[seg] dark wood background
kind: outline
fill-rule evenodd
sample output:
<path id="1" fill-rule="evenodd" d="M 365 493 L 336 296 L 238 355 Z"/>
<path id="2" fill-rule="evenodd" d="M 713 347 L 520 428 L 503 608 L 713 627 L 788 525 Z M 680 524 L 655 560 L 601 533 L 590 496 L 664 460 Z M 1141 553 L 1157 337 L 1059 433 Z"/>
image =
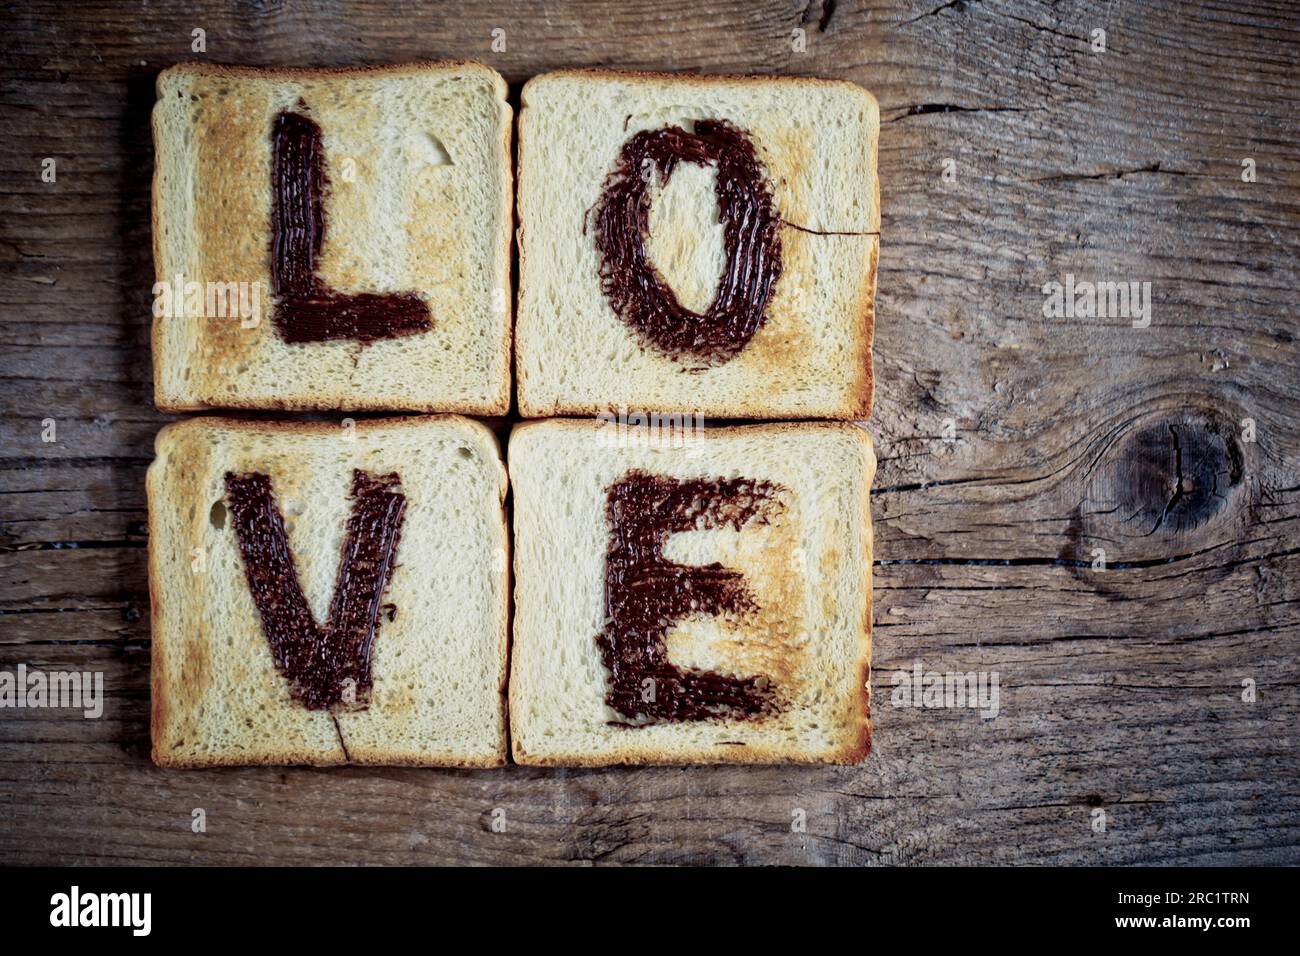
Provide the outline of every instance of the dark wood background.
<path id="1" fill-rule="evenodd" d="M 109 692 L 104 718 L 89 722 L 67 711 L 0 711 L 0 861 L 18 863 L 1225 863 L 1300 863 L 1297 636 L 1300 632 L 1300 347 L 1296 344 L 1300 206 L 1300 12 L 1289 0 L 1129 3 L 906 0 L 900 3 L 662 0 L 651 3 L 138 3 L 49 1 L 7 6 L 0 22 L 0 338 L 0 668 L 102 669 Z M 481 58 L 518 85 L 535 73 L 571 65 L 845 77 L 867 86 L 880 99 L 883 217 L 875 359 L 877 437 L 874 752 L 862 767 L 447 771 L 397 769 L 161 771 L 148 761 L 149 651 L 144 474 L 162 417 L 150 404 L 150 109 L 156 72 L 190 54 L 192 29 L 205 29 L 208 60 L 262 65 L 345 65 L 446 57 Z M 891 708 L 891 674 L 920 660 L 927 670 L 998 671 L 1002 713 Z M 1066 278 L 1151 282 L 1153 320 L 1044 318 L 1042 285 Z M 41 158 L 57 158 L 57 183 L 41 182 Z M 208 832 L 191 833 L 191 810 L 202 807 Z M 57 444 L 40 440 L 45 418 L 57 421 Z M 506 51 L 491 51 L 493 28 L 505 30 Z M 1092 30 L 1105 29 L 1105 53 L 1092 50 Z M 506 831 L 492 832 L 493 809 L 505 810 Z M 792 51 L 793 30 L 805 30 L 806 52 Z M 807 832 L 791 832 L 797 809 L 807 813 Z"/>

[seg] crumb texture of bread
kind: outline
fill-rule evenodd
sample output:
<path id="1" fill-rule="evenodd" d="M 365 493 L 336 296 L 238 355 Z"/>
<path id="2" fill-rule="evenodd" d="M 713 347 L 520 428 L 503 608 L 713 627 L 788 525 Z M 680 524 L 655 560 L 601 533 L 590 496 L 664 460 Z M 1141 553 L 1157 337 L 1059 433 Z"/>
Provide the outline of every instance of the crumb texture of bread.
<path id="1" fill-rule="evenodd" d="M 597 413 L 622 407 L 646 411 L 692 411 L 721 418 L 866 418 L 872 401 L 871 352 L 880 219 L 876 161 L 880 109 L 871 94 L 852 83 L 800 78 L 678 76 L 563 70 L 535 77 L 523 89 L 519 124 L 518 215 L 520 270 L 515 337 L 518 406 L 523 417 Z M 688 130 L 703 119 L 722 119 L 747 133 L 766 172 L 780 226 L 782 271 L 760 328 L 742 351 L 730 360 L 705 367 L 667 355 L 641 339 L 612 309 L 601 286 L 594 213 L 624 144 L 638 132 L 674 126 Z M 700 313 L 709 307 L 725 265 L 713 167 L 680 162 L 665 186 L 657 176 L 651 181 L 646 255 L 684 307 Z"/>
<path id="2" fill-rule="evenodd" d="M 280 71 L 183 64 L 159 75 L 153 117 L 155 160 L 153 217 L 156 282 L 197 282 L 205 297 L 212 284 L 243 284 L 246 307 L 257 303 L 257 324 L 226 315 L 188 316 L 173 295 L 173 315 L 154 317 L 155 402 L 170 411 L 211 408 L 447 411 L 489 415 L 506 413 L 510 403 L 510 245 L 512 222 L 511 115 L 503 78 L 480 63 L 451 62 L 340 71 Z M 285 342 L 271 319 L 272 125 L 281 111 L 299 111 L 321 126 L 327 186 L 323 202 L 325 225 L 318 275 L 339 293 L 413 293 L 429 306 L 430 330 L 376 341 Z"/>
<path id="3" fill-rule="evenodd" d="M 824 762 L 857 763 L 870 749 L 869 696 L 872 539 L 868 496 L 876 462 L 868 432 L 852 423 L 822 422 L 755 425 L 710 429 L 665 443 L 625 440 L 601 423 L 553 420 L 517 425 L 510 438 L 508 458 L 514 505 L 515 603 L 509 696 L 513 758 L 519 764 L 566 765 Z M 693 614 L 673 623 L 664 638 L 671 664 L 738 677 L 766 676 L 782 704 L 774 714 L 745 719 L 724 717 L 620 727 L 628 718 L 605 704 L 610 679 L 596 640 L 606 621 L 607 491 L 632 470 L 680 479 L 745 478 L 780 488 L 780 511 L 764 521 L 671 534 L 663 547 L 666 559 L 684 565 L 718 564 L 742 572 L 755 606 L 743 614 Z"/>
<path id="4" fill-rule="evenodd" d="M 495 766 L 506 762 L 507 538 L 503 504 L 507 481 L 498 443 L 486 426 L 454 416 L 365 420 L 354 425 L 197 418 L 166 426 L 156 438 L 156 458 L 148 470 L 150 587 L 152 602 L 152 740 L 154 761 L 163 766 L 192 767 L 253 764 Z M 390 585 L 379 600 L 393 607 L 381 615 L 371 654 L 373 684 L 369 708 L 339 712 L 308 709 L 292 699 L 287 681 L 277 670 L 248 583 L 225 492 L 226 472 L 269 474 L 306 600 L 318 622 L 327 621 L 352 502 L 349 498 L 354 468 L 378 474 L 398 472 L 407 504 Z"/>

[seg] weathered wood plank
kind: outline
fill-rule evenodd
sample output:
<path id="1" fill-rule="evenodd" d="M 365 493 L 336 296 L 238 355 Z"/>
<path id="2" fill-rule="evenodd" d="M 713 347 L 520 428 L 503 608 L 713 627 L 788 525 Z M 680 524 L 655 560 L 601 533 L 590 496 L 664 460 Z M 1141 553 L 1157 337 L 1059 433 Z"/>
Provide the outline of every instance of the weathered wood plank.
<path id="1" fill-rule="evenodd" d="M 1264 701 L 1293 692 L 1298 670 L 1285 635 L 1271 633 L 1208 641 L 1163 642 L 1129 638 L 1119 667 L 1109 641 L 1080 639 L 1054 643 L 1047 654 L 1033 645 L 919 646 L 880 661 L 882 697 L 892 666 L 910 667 L 915 652 L 931 666 L 996 668 L 1004 680 L 1002 715 L 985 723 L 975 713 L 877 708 L 877 750 L 864 768 L 566 771 L 506 770 L 491 772 L 249 770 L 170 775 L 147 764 L 147 649 L 94 645 L 30 647 L 28 664 L 49 669 L 102 669 L 111 694 L 102 721 L 83 721 L 65 713 L 32 710 L 10 725 L 0 752 L 0 788 L 48 794 L 57 805 L 15 806 L 16 823 L 68 828 L 79 851 L 172 860 L 183 847 L 211 848 L 212 860 L 249 862 L 266 842 L 302 834 L 305 846 L 284 847 L 284 860 L 350 861 L 364 844 L 367 860 L 584 859 L 612 849 L 613 859 L 663 862 L 686 859 L 805 862 L 1133 861 L 1157 858 L 1285 861 L 1298 801 L 1295 794 L 1241 786 L 1261 765 L 1283 775 L 1292 762 L 1285 716 Z M 1236 679 L 1263 654 L 1281 663 L 1274 678 L 1261 677 L 1260 703 L 1243 704 Z M 208 809 L 211 826 L 206 843 L 185 830 L 194 805 Z M 484 823 L 497 806 L 507 810 L 508 832 L 494 835 Z M 1093 833 L 1089 813 L 1099 806 L 1111 816 L 1106 834 Z M 789 819 L 796 808 L 808 812 L 808 833 L 790 834 Z M 384 814 L 393 819 L 377 833 L 370 828 Z M 466 832 L 479 834 L 464 857 Z M 44 759 L 31 761 L 31 747 L 39 746 Z"/>
<path id="2" fill-rule="evenodd" d="M 0 859 L 15 862 L 113 862 L 1300 863 L 1300 776 L 1294 751 L 1300 677 L 1300 427 L 1296 295 L 1300 254 L 1300 17 L 1285 4 L 816 3 L 667 1 L 648 10 L 617 3 L 400 5 L 384 3 L 163 7 L 48 1 L 7 12 L 0 74 L 0 667 L 102 670 L 109 698 L 100 721 L 58 711 L 0 711 Z M 450 56 L 483 58 L 517 86 L 531 74 L 567 65 L 837 76 L 863 83 L 881 100 L 883 217 L 876 345 L 877 408 L 870 425 L 881 459 L 876 491 L 875 752 L 861 768 L 719 768 L 586 771 L 239 770 L 165 774 L 148 764 L 148 625 L 142 478 L 162 416 L 150 404 L 149 112 L 157 70 L 190 54 L 191 29 L 207 30 L 207 58 L 230 63 L 342 65 Z M 999 672 L 1000 715 L 890 706 L 891 675 L 920 663 L 928 670 Z M 1151 282 L 1151 318 L 1045 318 L 1043 284 L 1067 279 Z M 189 832 L 192 808 L 208 810 L 208 834 Z M 58 183 L 39 181 L 44 156 L 58 159 Z M 506 833 L 490 829 L 495 807 L 507 812 Z M 790 831 L 797 809 L 807 812 L 807 833 Z M 506 51 L 491 50 L 494 28 L 505 29 Z M 1106 29 L 1106 52 L 1090 48 L 1096 28 Z M 1256 181 L 1242 181 L 1242 159 L 1254 159 Z M 806 53 L 791 48 L 794 29 L 805 30 Z M 58 441 L 40 440 L 51 417 Z"/>

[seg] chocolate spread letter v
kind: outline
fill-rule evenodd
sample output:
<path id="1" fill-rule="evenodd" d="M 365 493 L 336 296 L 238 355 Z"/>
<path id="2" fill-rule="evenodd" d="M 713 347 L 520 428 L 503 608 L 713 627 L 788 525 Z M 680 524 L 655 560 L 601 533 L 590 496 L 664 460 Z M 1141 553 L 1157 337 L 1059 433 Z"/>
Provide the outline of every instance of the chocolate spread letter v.
<path id="1" fill-rule="evenodd" d="M 737 530 L 753 519 L 764 521 L 776 505 L 776 485 L 744 479 L 681 480 L 633 471 L 608 488 L 607 513 L 610 535 L 606 558 L 606 626 L 597 638 L 611 684 L 605 703 L 638 725 L 662 721 L 685 721 L 718 717 L 749 718 L 776 710 L 775 695 L 763 677 L 737 678 L 703 670 L 677 667 L 668 660 L 665 636 L 672 625 L 692 614 L 744 613 L 755 608 L 741 573 L 715 563 L 694 567 L 669 561 L 663 554 L 668 539 L 673 533 L 729 526 Z"/>
<path id="2" fill-rule="evenodd" d="M 247 581 L 278 671 L 288 680 L 292 697 L 309 710 L 367 705 L 372 681 L 370 658 L 378 623 L 381 597 L 390 582 L 406 504 L 397 473 L 375 476 L 356 469 L 353 474 L 352 507 L 328 618 L 324 626 L 317 624 L 301 588 L 280 510 L 275 502 L 270 477 L 259 473 L 225 475 L 227 498 L 244 565 Z"/>
<path id="3" fill-rule="evenodd" d="M 779 225 L 766 175 L 746 134 L 722 120 L 700 120 L 692 133 L 676 126 L 636 133 L 623 147 L 616 167 L 606 180 L 595 222 L 602 288 L 613 310 L 648 342 L 678 360 L 692 359 L 710 364 L 723 364 L 743 350 L 765 319 L 767 305 L 782 270 Z M 649 179 L 656 170 L 665 187 L 679 162 L 716 166 L 716 203 L 724 234 L 725 262 L 719 286 L 707 311 L 699 314 L 683 307 L 648 258 L 645 243 L 649 228 Z"/>
<path id="4" fill-rule="evenodd" d="M 273 123 L 272 146 L 271 272 L 272 290 L 279 300 L 274 313 L 274 326 L 286 342 L 301 343 L 343 339 L 365 342 L 427 331 L 431 326 L 428 305 L 418 296 L 410 292 L 342 294 L 330 288 L 316 273 L 325 233 L 324 194 L 327 187 L 321 129 L 313 120 L 297 112 L 280 112 Z"/>

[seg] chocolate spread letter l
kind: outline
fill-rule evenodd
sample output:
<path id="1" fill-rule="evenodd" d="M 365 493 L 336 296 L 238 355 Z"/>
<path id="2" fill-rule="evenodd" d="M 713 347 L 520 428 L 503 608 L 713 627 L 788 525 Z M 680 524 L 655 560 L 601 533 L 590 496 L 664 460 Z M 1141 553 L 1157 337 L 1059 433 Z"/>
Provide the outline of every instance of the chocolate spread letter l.
<path id="1" fill-rule="evenodd" d="M 694 567 L 670 562 L 663 554 L 668 539 L 673 533 L 729 526 L 737 530 L 752 520 L 765 521 L 775 502 L 776 485 L 744 479 L 708 479 L 682 480 L 632 471 L 609 488 L 606 512 L 611 535 L 607 549 L 605 590 L 606 626 L 596 639 L 611 680 L 605 703 L 637 725 L 666 721 L 698 720 L 716 717 L 749 718 L 775 711 L 778 702 L 763 677 L 737 678 L 703 670 L 678 667 L 668 661 L 665 635 L 676 622 L 692 614 L 744 613 L 755 608 L 741 573 L 716 563 Z"/>
<path id="2" fill-rule="evenodd" d="M 397 473 L 375 476 L 356 469 L 353 475 L 352 506 L 327 623 L 318 625 L 302 591 L 280 511 L 275 503 L 269 475 L 225 473 L 228 503 L 243 560 L 247 581 L 278 671 L 288 680 L 292 697 L 310 710 L 367 704 L 372 683 L 370 656 L 378 624 L 381 597 L 391 577 L 406 504 Z"/>
<path id="3" fill-rule="evenodd" d="M 284 340 L 293 344 L 343 339 L 365 342 L 427 331 L 431 326 L 428 305 L 415 293 L 338 293 L 321 280 L 316 271 L 325 233 L 324 194 L 327 187 L 321 129 L 313 120 L 299 113 L 285 111 L 275 118 L 272 133 L 271 290 L 280 299 L 274 314 L 274 326 Z"/>
<path id="4" fill-rule="evenodd" d="M 743 350 L 764 320 L 767 305 L 782 270 L 778 219 L 764 171 L 746 134 L 722 120 L 700 120 L 691 134 L 678 126 L 636 133 L 623 147 L 616 167 L 606 180 L 595 221 L 602 288 L 613 310 L 647 342 L 677 359 L 716 365 L 730 360 Z M 666 186 L 678 162 L 716 166 L 716 200 L 724 235 L 725 262 L 719 286 L 707 311 L 699 314 L 683 307 L 650 261 L 644 246 L 649 227 L 649 180 L 654 170 Z"/>

